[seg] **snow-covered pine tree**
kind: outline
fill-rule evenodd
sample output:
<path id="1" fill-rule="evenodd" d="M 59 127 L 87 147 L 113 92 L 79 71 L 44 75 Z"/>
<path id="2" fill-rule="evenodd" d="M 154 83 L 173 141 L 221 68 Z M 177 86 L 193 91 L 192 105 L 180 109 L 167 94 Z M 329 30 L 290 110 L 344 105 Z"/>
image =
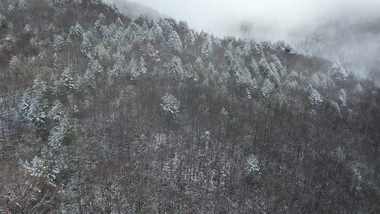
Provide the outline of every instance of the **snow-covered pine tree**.
<path id="1" fill-rule="evenodd" d="M 319 106 L 321 105 L 323 101 L 322 97 L 319 92 L 315 89 L 314 90 L 311 86 L 311 89 L 309 97 L 309 101 L 312 106 Z"/>
<path id="2" fill-rule="evenodd" d="M 140 74 L 138 66 L 134 58 L 132 56 L 132 59 L 131 59 L 129 64 L 128 67 L 129 74 L 131 78 L 131 80 L 136 80 L 136 79 Z"/>
<path id="3" fill-rule="evenodd" d="M 67 114 L 67 113 L 63 111 L 63 115 L 61 116 L 57 125 L 53 130 L 49 138 L 49 144 L 54 148 L 58 148 L 62 146 L 64 144 L 69 144 L 73 136 L 75 131 L 74 124 L 72 120 Z"/>
<path id="4" fill-rule="evenodd" d="M 176 56 L 174 56 L 171 61 L 170 64 L 170 68 L 169 73 L 170 77 L 171 77 L 178 80 L 183 78 L 183 68 L 182 63 L 180 58 Z"/>
<path id="5" fill-rule="evenodd" d="M 258 74 L 259 70 L 259 67 L 255 59 L 253 57 L 250 64 L 250 66 L 249 64 L 251 70 L 254 75 Z"/>
<path id="6" fill-rule="evenodd" d="M 211 38 L 210 36 L 206 36 L 205 39 L 204 43 L 203 41 L 201 52 L 202 56 L 207 58 L 212 52 L 213 47 L 212 43 Z"/>
<path id="7" fill-rule="evenodd" d="M 343 107 L 347 106 L 347 97 L 346 93 L 344 89 L 340 89 L 339 92 L 339 103 L 341 107 Z"/>
<path id="8" fill-rule="evenodd" d="M 87 68 L 91 71 L 90 72 L 95 74 L 103 72 L 104 70 L 103 66 L 101 65 L 97 59 L 91 59 L 89 63 L 89 67 Z"/>
<path id="9" fill-rule="evenodd" d="M 264 97 L 269 97 L 269 94 L 274 90 L 275 86 L 270 80 L 271 79 L 265 79 L 263 83 L 263 85 L 261 89 L 262 93 Z"/>
<path id="10" fill-rule="evenodd" d="M 61 75 L 59 80 L 57 81 L 55 91 L 60 98 L 63 98 L 75 88 L 75 84 L 74 81 L 72 74 L 72 70 L 69 68 L 65 68 Z"/>
<path id="11" fill-rule="evenodd" d="M 94 29 L 96 30 L 100 30 L 103 25 L 105 24 L 106 18 L 104 14 L 102 13 L 100 13 L 96 22 L 95 23 Z"/>
<path id="12" fill-rule="evenodd" d="M 32 87 L 27 89 L 24 93 L 21 101 L 20 108 L 21 116 L 31 122 L 39 128 L 41 128 L 44 126 L 45 120 L 47 116 L 46 109 L 47 111 L 47 103 L 45 97 L 45 93 L 47 89 L 47 87 L 46 83 L 39 78 L 38 78 L 34 80 L 34 83 Z"/>
<path id="13" fill-rule="evenodd" d="M 31 28 L 30 24 L 26 24 L 24 27 L 24 32 L 28 34 L 32 32 L 32 28 Z"/>
<path id="14" fill-rule="evenodd" d="M 11 69 L 14 70 L 18 70 L 20 68 L 21 64 L 21 63 L 17 56 L 13 56 L 10 62 L 10 64 L 9 64 Z"/>
<path id="15" fill-rule="evenodd" d="M 262 73 L 262 74 L 267 75 L 268 75 L 271 69 L 265 58 L 266 57 L 262 57 L 259 62 L 259 64 L 258 62 L 259 68 Z"/>
<path id="16" fill-rule="evenodd" d="M 14 12 L 16 5 L 16 4 L 15 0 L 8 0 L 8 11 L 10 12 Z"/>
<path id="17" fill-rule="evenodd" d="M 19 10 L 23 10 L 27 9 L 28 6 L 26 0 L 19 0 L 18 8 Z"/>
<path id="18" fill-rule="evenodd" d="M 168 41 L 168 45 L 172 50 L 177 52 L 180 53 L 182 52 L 182 43 L 180 38 L 178 34 L 174 29 L 169 36 Z"/>
<path id="19" fill-rule="evenodd" d="M 62 118 L 64 114 L 63 106 L 61 102 L 58 100 L 56 100 L 53 105 L 51 109 L 47 114 L 48 118 L 56 122 L 59 122 Z"/>
<path id="20" fill-rule="evenodd" d="M 268 75 L 275 84 L 278 85 L 280 84 L 280 78 L 278 70 L 273 62 L 269 63 L 269 69 L 270 67 L 268 74 Z"/>
<path id="21" fill-rule="evenodd" d="M 62 48 L 63 47 L 65 42 L 64 38 L 60 35 L 56 35 L 55 34 L 54 39 L 53 47 L 56 52 L 59 52 Z"/>
<path id="22" fill-rule="evenodd" d="M 155 40 L 158 41 L 162 41 L 164 37 L 163 35 L 163 31 L 159 24 L 157 23 L 156 23 L 152 26 L 151 31 Z"/>
<path id="23" fill-rule="evenodd" d="M 147 70 L 147 66 L 145 61 L 143 57 L 141 55 L 139 63 L 139 71 L 140 75 L 146 74 Z"/>
<path id="24" fill-rule="evenodd" d="M 81 52 L 85 55 L 87 56 L 88 55 L 91 53 L 92 45 L 93 36 L 91 32 L 92 31 L 88 31 L 84 33 L 83 34 L 83 39 L 81 45 Z"/>
<path id="25" fill-rule="evenodd" d="M 176 118 L 179 113 L 180 103 L 177 98 L 172 95 L 167 93 L 162 98 L 162 102 L 161 106 L 165 112 L 169 114 L 175 118 Z"/>
<path id="26" fill-rule="evenodd" d="M 125 58 L 120 52 L 117 52 L 117 53 L 113 55 L 113 57 L 115 60 L 115 62 L 112 68 L 108 72 L 109 78 L 110 78 L 114 76 L 126 75 L 127 73 Z"/>
<path id="27" fill-rule="evenodd" d="M 332 79 L 337 83 L 341 83 L 345 82 L 348 78 L 348 74 L 344 67 L 337 61 L 335 61 L 334 63 L 333 61 L 331 68 L 329 70 L 329 74 Z"/>
<path id="28" fill-rule="evenodd" d="M 247 89 L 247 95 L 250 97 L 249 95 L 257 88 L 257 84 L 256 81 L 252 78 L 251 74 L 247 68 L 243 66 L 237 66 L 236 70 L 235 71 L 236 79 L 236 83 L 237 83 L 239 87 Z"/>
<path id="29" fill-rule="evenodd" d="M 84 32 L 83 27 L 78 23 L 80 22 L 76 22 L 76 24 L 75 25 L 70 27 L 70 32 L 69 34 L 71 39 L 75 40 L 82 39 L 83 33 Z"/>

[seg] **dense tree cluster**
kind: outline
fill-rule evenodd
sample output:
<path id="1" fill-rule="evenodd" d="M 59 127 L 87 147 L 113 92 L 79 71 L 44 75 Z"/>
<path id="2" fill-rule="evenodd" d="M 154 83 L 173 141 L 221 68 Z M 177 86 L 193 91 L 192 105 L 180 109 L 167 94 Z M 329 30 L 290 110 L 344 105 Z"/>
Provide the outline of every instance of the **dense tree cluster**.
<path id="1" fill-rule="evenodd" d="M 0 154 L 0 212 L 23 213 L 350 213 L 380 213 L 380 163 L 379 159 L 380 125 L 380 91 L 372 82 L 358 78 L 340 63 L 301 55 L 289 45 L 283 42 L 274 43 L 232 38 L 220 38 L 190 29 L 186 23 L 167 18 L 154 20 L 144 17 L 130 18 L 98 0 L 46 0 L 12 1 L 0 3 L 0 104 L 1 111 Z"/>

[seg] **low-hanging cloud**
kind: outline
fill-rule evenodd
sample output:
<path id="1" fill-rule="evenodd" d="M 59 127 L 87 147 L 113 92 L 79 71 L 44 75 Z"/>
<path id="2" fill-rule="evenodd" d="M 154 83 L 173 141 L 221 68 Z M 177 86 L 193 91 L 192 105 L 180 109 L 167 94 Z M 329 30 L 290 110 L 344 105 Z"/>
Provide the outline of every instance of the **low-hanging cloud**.
<path id="1" fill-rule="evenodd" d="M 380 66 L 380 0 L 375 0 L 126 0 L 128 1 L 148 6 L 163 15 L 186 21 L 190 27 L 200 31 L 208 32 L 220 37 L 229 36 L 246 37 L 258 40 L 268 40 L 273 41 L 284 40 L 312 54 L 328 58 L 335 58 L 347 62 L 354 71 L 365 76 L 372 71 L 378 76 L 380 72 L 375 68 Z M 115 3 L 127 2 L 125 0 L 106 0 L 106 2 Z"/>
<path id="2" fill-rule="evenodd" d="M 129 2 L 133 2 L 148 6 L 163 14 L 179 20 L 184 20 L 188 22 L 190 26 L 198 30 L 202 30 L 220 36 L 242 36 L 241 27 L 242 24 L 251 26 L 254 35 L 257 39 L 274 40 L 290 40 L 299 39 L 294 37 L 302 36 L 303 32 L 308 32 L 327 22 L 341 18 L 348 22 L 364 20 L 374 17 L 380 17 L 380 1 L 376 0 L 126 0 Z M 105 0 L 112 3 L 127 1 L 125 0 Z"/>

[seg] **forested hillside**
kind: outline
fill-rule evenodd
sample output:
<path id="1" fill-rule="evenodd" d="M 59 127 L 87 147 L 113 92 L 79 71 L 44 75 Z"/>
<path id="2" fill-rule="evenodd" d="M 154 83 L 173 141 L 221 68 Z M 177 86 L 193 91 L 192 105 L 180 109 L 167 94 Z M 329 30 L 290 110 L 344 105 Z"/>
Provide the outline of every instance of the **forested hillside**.
<path id="1" fill-rule="evenodd" d="M 361 79 L 339 62 L 304 56 L 285 42 L 263 42 L 234 38 L 220 38 L 190 29 L 186 22 L 165 18 L 154 20 L 145 17 L 131 18 L 126 14 L 121 14 L 116 7 L 103 4 L 100 0 L 0 0 L 0 213 L 380 213 L 380 91 L 371 80 Z"/>

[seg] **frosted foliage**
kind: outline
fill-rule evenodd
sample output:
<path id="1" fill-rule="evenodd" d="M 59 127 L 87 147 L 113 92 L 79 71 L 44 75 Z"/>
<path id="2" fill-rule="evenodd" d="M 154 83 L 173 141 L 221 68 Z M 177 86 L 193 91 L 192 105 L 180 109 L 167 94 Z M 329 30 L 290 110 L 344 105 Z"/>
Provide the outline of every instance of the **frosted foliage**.
<path id="1" fill-rule="evenodd" d="M 269 65 L 264 57 L 262 57 L 259 62 L 259 67 L 260 71 L 264 74 L 269 74 L 270 70 L 270 66 Z"/>
<path id="2" fill-rule="evenodd" d="M 254 81 L 251 75 L 251 74 L 248 69 L 244 67 L 242 68 L 239 67 L 238 70 L 235 71 L 236 77 L 236 81 L 239 86 L 247 88 L 251 90 L 253 90 L 256 88 L 257 88 L 256 82 Z"/>
<path id="3" fill-rule="evenodd" d="M 59 53 L 54 53 L 53 55 L 54 63 L 54 67 L 58 70 L 62 69 L 61 68 L 61 64 L 62 65 L 60 58 L 61 59 L 58 54 Z"/>
<path id="4" fill-rule="evenodd" d="M 331 102 L 331 105 L 336 115 L 336 116 L 341 117 L 341 113 L 340 106 L 335 102 Z"/>
<path id="5" fill-rule="evenodd" d="M 47 0 L 48 2 L 48 6 L 52 8 L 55 7 L 56 3 L 57 4 L 56 0 Z"/>
<path id="6" fill-rule="evenodd" d="M 326 89 L 327 87 L 327 82 L 324 76 L 324 75 L 316 73 L 314 73 L 311 78 L 311 81 L 312 85 L 318 88 L 322 88 Z"/>
<path id="7" fill-rule="evenodd" d="M 250 64 L 250 68 L 251 68 L 253 73 L 257 73 L 259 71 L 259 67 L 255 59 L 253 58 Z"/>
<path id="8" fill-rule="evenodd" d="M 279 83 L 280 85 L 280 77 L 278 71 L 278 70 L 273 62 L 272 61 L 269 65 L 270 69 L 268 75 L 274 83 L 278 85 Z"/>
<path id="9" fill-rule="evenodd" d="M 289 79 L 292 80 L 298 80 L 299 78 L 299 76 L 298 72 L 294 71 L 291 71 L 289 75 Z"/>
<path id="10" fill-rule="evenodd" d="M 75 39 L 81 39 L 83 35 L 83 31 L 84 31 L 82 26 L 77 22 L 76 22 L 75 26 L 71 26 L 70 31 L 70 38 Z"/>
<path id="11" fill-rule="evenodd" d="M 103 72 L 103 68 L 99 62 L 98 60 L 90 60 L 88 69 L 87 69 L 85 74 L 82 80 L 82 84 L 83 83 L 91 88 L 95 88 L 96 82 L 96 74 L 99 73 Z"/>
<path id="12" fill-rule="evenodd" d="M 135 60 L 133 59 L 135 58 L 132 58 L 129 64 L 129 72 L 131 76 L 131 79 L 134 80 L 140 75 L 139 69 Z"/>
<path id="13" fill-rule="evenodd" d="M 26 0 L 19 0 L 18 10 L 19 8 L 19 10 L 23 10 L 27 9 L 27 5 Z"/>
<path id="14" fill-rule="evenodd" d="M 120 18 L 119 16 L 116 21 L 117 25 L 121 27 L 123 26 L 123 22 Z"/>
<path id="15" fill-rule="evenodd" d="M 208 56 L 212 53 L 212 43 L 210 37 L 206 37 L 206 39 L 202 46 L 201 53 L 202 55 L 207 57 Z"/>
<path id="16" fill-rule="evenodd" d="M 255 51 L 257 51 L 258 54 L 262 54 L 263 52 L 263 47 L 260 43 L 256 43 L 255 48 L 254 47 Z"/>
<path id="17" fill-rule="evenodd" d="M 30 163 L 26 165 L 26 169 L 30 170 L 34 176 L 47 176 L 50 169 L 49 162 L 43 157 L 35 156 Z"/>
<path id="18" fill-rule="evenodd" d="M 177 32 L 173 30 L 169 36 L 168 43 L 169 47 L 173 50 L 178 52 L 182 52 L 182 43 L 180 38 Z"/>
<path id="19" fill-rule="evenodd" d="M 46 101 L 44 98 L 44 93 L 46 92 L 47 88 L 46 83 L 40 80 L 41 79 L 35 79 L 34 83 L 32 88 L 28 88 L 24 93 L 21 101 L 20 108 L 22 115 L 28 120 L 32 122 L 36 125 L 39 126 L 43 123 L 47 116 L 46 113 L 46 107 L 47 109 Z"/>
<path id="20" fill-rule="evenodd" d="M 106 18 L 104 14 L 102 12 L 100 15 L 99 13 L 98 19 L 95 23 L 95 25 L 94 29 L 99 30 L 102 26 L 103 25 L 105 24 Z"/>
<path id="21" fill-rule="evenodd" d="M 91 32 L 89 31 L 83 34 L 83 40 L 81 44 L 81 52 L 84 54 L 89 54 L 90 50 L 92 46 L 92 40 L 93 36 Z"/>
<path id="22" fill-rule="evenodd" d="M 251 42 L 249 41 L 245 41 L 242 47 L 242 52 L 245 57 L 249 57 L 252 53 L 251 48 Z"/>
<path id="23" fill-rule="evenodd" d="M 142 74 L 146 74 L 147 70 L 146 62 L 145 61 L 143 57 L 140 57 L 139 68 L 139 73 Z"/>
<path id="24" fill-rule="evenodd" d="M 102 13 L 100 13 L 98 17 L 98 20 L 103 24 L 105 24 L 106 18 L 106 16 Z"/>
<path id="25" fill-rule="evenodd" d="M 336 155 L 337 155 L 339 161 L 343 161 L 345 158 L 345 153 L 343 149 L 341 148 L 343 147 L 338 147 L 336 151 Z"/>
<path id="26" fill-rule="evenodd" d="M 179 113 L 180 103 L 174 96 L 170 94 L 166 94 L 166 95 L 162 97 L 162 102 L 161 106 L 165 112 L 166 112 L 175 117 Z"/>
<path id="27" fill-rule="evenodd" d="M 311 89 L 311 92 L 309 97 L 309 101 L 311 105 L 315 106 L 319 106 L 321 105 L 323 101 L 321 96 L 319 92 L 315 89 Z"/>
<path id="28" fill-rule="evenodd" d="M 101 64 L 100 64 L 98 60 L 91 60 L 89 64 L 89 68 L 90 72 L 95 73 L 99 73 L 103 72 L 103 68 Z"/>
<path id="29" fill-rule="evenodd" d="M 15 56 L 13 56 L 10 62 L 10 65 L 11 69 L 15 70 L 19 69 L 21 63 L 19 59 Z"/>
<path id="30" fill-rule="evenodd" d="M 189 46 L 193 46 L 195 43 L 195 37 L 193 32 L 191 31 L 190 31 L 184 36 L 186 36 L 185 39 L 185 43 Z"/>
<path id="31" fill-rule="evenodd" d="M 225 110 L 224 106 L 220 112 L 220 116 L 221 114 L 222 118 L 227 119 L 229 118 L 229 115 L 226 109 Z"/>
<path id="32" fill-rule="evenodd" d="M 83 0 L 74 0 L 74 5 L 81 5 Z"/>
<path id="33" fill-rule="evenodd" d="M 60 121 L 62 118 L 64 114 L 63 107 L 62 103 L 58 100 L 57 99 L 54 103 L 54 104 L 51 110 L 49 111 L 48 116 L 51 120 L 56 121 Z"/>
<path id="34" fill-rule="evenodd" d="M 111 76 L 115 76 L 114 75 L 118 76 L 126 73 L 126 66 L 124 57 L 119 53 L 121 52 L 118 52 L 112 57 L 116 59 L 115 64 L 114 63 L 113 68 L 107 73 Z"/>
<path id="35" fill-rule="evenodd" d="M 277 41 L 275 45 L 277 50 L 282 51 L 283 51 L 294 54 L 297 53 L 297 50 L 292 46 L 290 44 L 283 41 Z"/>
<path id="36" fill-rule="evenodd" d="M 257 157 L 254 155 L 250 155 L 247 160 L 248 168 L 249 166 L 248 170 L 249 172 L 253 172 L 260 171 L 259 161 Z"/>
<path id="37" fill-rule="evenodd" d="M 156 39 L 158 38 L 162 38 L 163 36 L 163 31 L 161 27 L 156 23 L 155 23 L 152 28 L 151 30 L 153 34 Z"/>
<path id="38" fill-rule="evenodd" d="M 101 5 L 101 0 L 91 0 L 91 4 L 98 6 Z"/>
<path id="39" fill-rule="evenodd" d="M 31 26 L 28 24 L 26 24 L 24 28 L 24 32 L 27 33 L 31 33 L 32 31 Z"/>
<path id="40" fill-rule="evenodd" d="M 133 36 L 137 30 L 128 30 L 129 28 L 133 28 L 131 26 L 135 24 L 133 22 L 128 28 L 128 29 L 124 29 L 116 24 L 112 24 L 107 26 L 103 26 L 101 27 L 101 31 L 103 35 L 103 40 L 105 44 L 128 47 L 128 44 L 127 37 L 134 38 L 134 36 Z"/>
<path id="41" fill-rule="evenodd" d="M 85 74 L 82 80 L 82 83 L 87 86 L 91 88 L 95 88 L 96 84 L 96 77 L 95 73 L 92 72 L 88 69 L 87 69 Z"/>
<path id="42" fill-rule="evenodd" d="M 61 50 L 64 45 L 64 38 L 60 35 L 56 35 L 54 38 L 54 42 L 53 47 L 56 52 L 57 50 L 57 52 Z"/>
<path id="43" fill-rule="evenodd" d="M 318 87 L 319 85 L 320 79 L 317 73 L 314 73 L 311 78 L 311 82 L 313 85 L 314 86 Z"/>
<path id="44" fill-rule="evenodd" d="M 169 37 L 169 36 L 174 30 L 170 23 L 166 20 L 164 19 L 160 19 L 159 22 L 159 24 L 163 32 L 163 36 L 166 38 Z"/>
<path id="45" fill-rule="evenodd" d="M 68 118 L 65 116 L 63 116 L 60 120 L 58 124 L 53 130 L 49 138 L 49 144 L 54 147 L 57 148 L 61 147 L 64 142 L 65 138 L 69 137 L 72 134 L 73 130 L 72 124 L 70 122 L 69 118 Z"/>
<path id="46" fill-rule="evenodd" d="M 347 72 L 339 62 L 334 62 L 332 65 L 332 66 L 329 71 L 329 73 L 332 79 L 336 82 L 341 83 L 339 82 L 343 82 L 348 79 L 348 74 Z"/>
<path id="47" fill-rule="evenodd" d="M 286 85 L 290 88 L 294 90 L 298 88 L 298 84 L 297 81 L 293 80 L 294 81 L 289 81 L 284 85 Z"/>
<path id="48" fill-rule="evenodd" d="M 285 70 L 281 62 L 276 55 L 275 57 L 274 55 L 274 59 L 273 62 L 272 62 L 277 71 L 280 75 L 284 75 L 284 70 Z"/>
<path id="49" fill-rule="evenodd" d="M 94 49 L 95 54 L 98 58 L 102 60 L 103 58 L 107 56 L 108 53 L 107 50 L 102 43 L 97 45 L 96 45 Z"/>
<path id="50" fill-rule="evenodd" d="M 13 12 L 15 9 L 15 0 L 8 0 L 8 10 L 9 12 Z"/>
<path id="51" fill-rule="evenodd" d="M 234 57 L 231 52 L 230 50 L 226 50 L 225 55 L 224 53 L 224 58 L 228 64 L 232 63 L 234 59 Z"/>
<path id="52" fill-rule="evenodd" d="M 345 91 L 343 90 L 345 89 L 340 89 L 339 94 L 339 100 L 340 106 L 346 106 L 347 104 L 347 96 Z"/>
<path id="53" fill-rule="evenodd" d="M 264 97 L 268 97 L 270 93 L 274 90 L 275 86 L 269 79 L 265 79 L 262 87 L 261 90 Z"/>
<path id="54" fill-rule="evenodd" d="M 173 57 L 170 63 L 170 70 L 169 75 L 174 78 L 177 79 L 179 78 L 180 79 L 183 73 L 182 63 L 180 58 L 175 56 L 176 57 Z"/>
<path id="55" fill-rule="evenodd" d="M 66 88 L 70 90 L 74 89 L 75 85 L 74 84 L 74 79 L 73 79 L 71 70 L 68 68 L 67 67 L 61 75 L 60 81 Z"/>

